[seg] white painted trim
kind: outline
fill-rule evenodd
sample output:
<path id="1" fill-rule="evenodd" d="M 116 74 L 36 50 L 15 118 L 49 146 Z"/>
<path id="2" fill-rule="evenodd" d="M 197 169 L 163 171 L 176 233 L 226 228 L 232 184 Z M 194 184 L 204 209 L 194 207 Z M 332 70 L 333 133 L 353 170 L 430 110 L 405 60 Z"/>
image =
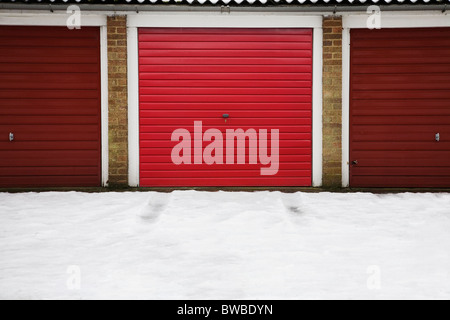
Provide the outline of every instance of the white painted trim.
<path id="1" fill-rule="evenodd" d="M 139 71 L 138 48 L 138 31 L 136 27 L 128 27 L 127 30 L 128 70 L 128 140 L 129 176 L 129 186 L 135 187 L 139 187 L 140 174 L 139 169 L 140 165 L 139 158 L 139 83 Z"/>
<path id="2" fill-rule="evenodd" d="M 312 16 L 307 16 L 296 13 L 241 13 L 235 12 L 223 14 L 219 12 L 188 13 L 184 12 L 174 12 L 172 13 L 141 13 L 137 15 L 129 15 L 127 21 L 129 27 L 176 27 L 193 28 L 197 27 L 206 28 L 317 28 L 322 27 L 322 15 Z"/>
<path id="3" fill-rule="evenodd" d="M 323 28 L 313 28 L 313 90 L 312 97 L 313 105 L 312 120 L 313 124 L 312 137 L 312 183 L 313 187 L 318 187 L 322 186 L 323 170 L 323 126 L 322 115 L 323 117 L 323 99 L 322 90 L 323 58 Z"/>
<path id="4" fill-rule="evenodd" d="M 381 11 L 381 28 L 411 28 L 434 27 L 450 27 L 450 16 L 447 11 L 445 14 L 440 11 L 426 12 L 421 13 L 415 12 L 385 12 Z M 360 13 L 356 14 L 343 14 L 343 26 L 345 29 L 358 28 L 367 28 L 367 19 L 369 15 L 365 13 Z"/>
<path id="5" fill-rule="evenodd" d="M 65 12 L 43 13 L 38 12 L 30 13 L 10 13 L 0 12 L 0 25 L 23 26 L 67 26 L 67 20 L 71 15 Z M 107 22 L 107 16 L 104 14 L 92 14 L 84 11 L 81 15 L 81 27 L 96 26 L 106 26 Z"/>
<path id="6" fill-rule="evenodd" d="M 102 162 L 101 160 L 102 170 L 102 186 L 106 187 L 108 185 L 109 175 L 109 110 L 108 83 L 108 67 L 107 44 L 107 26 L 100 26 L 100 50 L 101 72 L 101 146 Z"/>
<path id="7" fill-rule="evenodd" d="M 350 137 L 350 126 L 349 122 L 350 112 L 349 102 L 350 90 L 350 31 L 348 28 L 344 28 L 342 38 L 342 58 L 343 56 L 342 65 L 342 187 L 349 187 L 350 179 L 350 161 L 349 157 L 350 151 L 349 141 Z"/>

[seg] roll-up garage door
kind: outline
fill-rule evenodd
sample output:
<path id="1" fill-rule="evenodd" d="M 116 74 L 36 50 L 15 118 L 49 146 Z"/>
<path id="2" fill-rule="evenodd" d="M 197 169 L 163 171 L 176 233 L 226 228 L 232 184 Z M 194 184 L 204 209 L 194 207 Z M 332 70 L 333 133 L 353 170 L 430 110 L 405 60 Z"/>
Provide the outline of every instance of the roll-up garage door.
<path id="1" fill-rule="evenodd" d="M 450 28 L 428 28 L 418 29 L 351 30 L 351 99 L 350 134 L 351 186 L 358 187 L 450 187 Z"/>
<path id="2" fill-rule="evenodd" d="M 100 51 L 99 28 L 84 27 L 80 30 L 70 30 L 65 27 L 11 27 L 1 26 L 0 31 L 0 187 L 100 186 L 101 182 L 101 134 L 100 123 L 101 119 L 100 84 Z"/>
<path id="3" fill-rule="evenodd" d="M 140 141 L 140 186 L 311 186 L 312 155 L 312 29 L 170 29 L 139 29 Z M 183 158 L 182 162 L 173 158 L 174 148 L 180 147 L 181 142 L 183 147 L 176 155 Z M 245 133 L 241 139 L 228 135 L 227 131 Z M 205 153 L 215 157 L 214 163 L 205 159 Z M 268 159 L 262 151 L 266 145 Z M 278 139 L 278 149 L 272 148 Z M 208 149 L 214 141 L 214 150 Z M 233 147 L 227 145 L 232 138 Z M 278 168 L 274 163 L 278 155 Z M 175 134 L 181 131 L 183 138 Z M 239 145 L 244 140 L 245 146 Z"/>

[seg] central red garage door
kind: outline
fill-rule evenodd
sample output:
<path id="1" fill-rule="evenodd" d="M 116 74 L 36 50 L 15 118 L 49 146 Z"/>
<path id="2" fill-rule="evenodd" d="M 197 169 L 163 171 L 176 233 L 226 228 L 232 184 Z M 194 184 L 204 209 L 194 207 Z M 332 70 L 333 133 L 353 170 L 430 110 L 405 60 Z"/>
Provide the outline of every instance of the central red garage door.
<path id="1" fill-rule="evenodd" d="M 450 187 L 450 28 L 421 29 L 351 30 L 351 104 L 350 131 L 351 187 Z"/>
<path id="2" fill-rule="evenodd" d="M 99 28 L 90 28 L 84 27 L 80 30 L 70 30 L 65 27 L 0 27 L 0 187 L 18 187 L 101 186 L 101 157 L 100 120 L 101 116 L 100 87 L 100 49 Z"/>
<path id="3" fill-rule="evenodd" d="M 290 29 L 139 29 L 140 100 L 140 186 L 311 186 L 312 122 L 312 30 Z M 214 128 L 224 134 L 224 146 L 226 129 L 256 129 L 279 130 L 279 169 L 275 175 L 261 175 L 260 169 L 271 165 L 249 164 L 248 153 L 256 154 L 259 150 L 247 142 L 245 164 L 206 164 L 205 162 L 194 164 L 195 149 L 192 150 L 192 164 L 174 164 L 171 157 L 172 148 L 179 143 L 171 141 L 172 131 L 186 128 L 191 134 L 194 148 L 194 121 L 203 123 L 202 132 Z M 268 135 L 269 155 L 272 136 Z M 211 142 L 203 142 L 205 148 Z"/>

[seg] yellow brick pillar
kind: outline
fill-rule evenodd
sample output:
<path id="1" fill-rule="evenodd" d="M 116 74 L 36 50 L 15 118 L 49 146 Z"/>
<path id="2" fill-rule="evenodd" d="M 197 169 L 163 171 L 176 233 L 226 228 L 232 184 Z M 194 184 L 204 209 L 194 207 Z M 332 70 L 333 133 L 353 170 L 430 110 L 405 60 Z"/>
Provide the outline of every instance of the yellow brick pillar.
<path id="1" fill-rule="evenodd" d="M 127 39 L 126 16 L 113 16 L 107 18 L 108 56 L 108 81 L 109 103 L 109 186 L 116 187 L 123 187 L 128 185 L 128 124 L 127 71 Z"/>
<path id="2" fill-rule="evenodd" d="M 342 184 L 342 17 L 325 17 L 323 21 L 323 187 L 340 187 Z"/>

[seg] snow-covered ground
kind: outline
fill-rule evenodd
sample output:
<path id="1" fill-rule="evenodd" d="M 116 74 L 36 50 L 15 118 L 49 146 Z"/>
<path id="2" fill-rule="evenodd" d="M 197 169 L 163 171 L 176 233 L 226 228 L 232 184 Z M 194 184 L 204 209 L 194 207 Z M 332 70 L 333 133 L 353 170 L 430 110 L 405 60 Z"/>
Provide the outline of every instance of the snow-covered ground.
<path id="1" fill-rule="evenodd" d="M 170 194 L 149 193 L 48 193 L 0 194 L 0 299 L 92 299 L 96 298 L 155 299 L 401 299 L 450 299 L 450 194 L 404 194 L 392 195 L 313 193 L 284 194 L 277 192 L 242 193 L 178 191 Z"/>

